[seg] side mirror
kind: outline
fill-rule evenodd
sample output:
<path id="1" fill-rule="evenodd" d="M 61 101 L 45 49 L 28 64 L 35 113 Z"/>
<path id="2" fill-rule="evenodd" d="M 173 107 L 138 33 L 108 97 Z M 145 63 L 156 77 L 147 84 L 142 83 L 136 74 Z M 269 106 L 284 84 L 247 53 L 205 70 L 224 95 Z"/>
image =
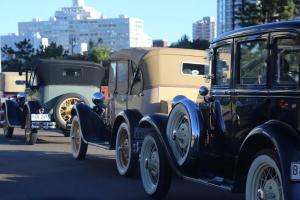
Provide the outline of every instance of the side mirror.
<path id="1" fill-rule="evenodd" d="M 209 91 L 207 87 L 205 86 L 201 86 L 199 90 L 199 94 L 204 97 L 208 95 Z"/>
<path id="2" fill-rule="evenodd" d="M 105 97 L 103 93 L 101 92 L 97 92 L 93 94 L 92 98 L 92 102 L 97 106 L 102 105 L 104 103 Z"/>

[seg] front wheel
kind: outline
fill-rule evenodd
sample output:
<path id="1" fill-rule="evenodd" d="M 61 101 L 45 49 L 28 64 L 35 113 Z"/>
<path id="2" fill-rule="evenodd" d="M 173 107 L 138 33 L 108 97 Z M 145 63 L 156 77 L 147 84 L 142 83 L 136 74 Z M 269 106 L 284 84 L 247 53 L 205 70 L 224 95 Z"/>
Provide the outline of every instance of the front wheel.
<path id="1" fill-rule="evenodd" d="M 37 140 L 37 131 L 36 129 L 32 129 L 31 126 L 31 122 L 30 113 L 28 113 L 26 117 L 25 132 L 25 143 L 28 145 L 32 145 L 36 144 Z"/>
<path id="2" fill-rule="evenodd" d="M 117 169 L 120 175 L 122 176 L 133 177 L 136 175 L 137 171 L 137 164 L 138 156 L 134 154 L 133 154 L 131 146 L 132 140 L 130 130 L 127 124 L 128 123 L 122 123 L 119 127 L 116 138 L 116 163 Z"/>
<path id="3" fill-rule="evenodd" d="M 164 198 L 167 194 L 169 190 L 171 182 L 172 175 L 172 171 L 169 165 L 163 148 L 158 136 L 152 133 L 145 137 L 142 147 L 140 155 L 140 172 L 143 186 L 146 194 L 155 199 L 160 199 Z"/>
<path id="4" fill-rule="evenodd" d="M 246 183 L 246 189 L 245 200 L 284 200 L 284 193 L 282 181 L 282 174 L 277 161 L 276 154 L 272 152 L 272 153 L 267 152 L 259 153 L 253 161 L 249 170 Z"/>
<path id="5" fill-rule="evenodd" d="M 76 116 L 74 116 L 72 122 L 71 131 L 70 129 L 71 139 L 71 149 L 73 157 L 77 160 L 84 160 L 86 156 L 88 145 L 88 144 L 83 141 L 81 131 L 79 120 L 80 119 Z"/>

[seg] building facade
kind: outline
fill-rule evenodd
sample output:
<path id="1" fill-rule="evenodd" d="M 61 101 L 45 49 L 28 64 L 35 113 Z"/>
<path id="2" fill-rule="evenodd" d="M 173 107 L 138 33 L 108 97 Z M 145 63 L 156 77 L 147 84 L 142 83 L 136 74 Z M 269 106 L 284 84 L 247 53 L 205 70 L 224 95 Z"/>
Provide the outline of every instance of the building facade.
<path id="1" fill-rule="evenodd" d="M 54 42 L 61 46 L 71 54 L 81 53 L 86 50 L 86 46 L 90 43 L 106 46 L 112 50 L 116 50 L 124 48 L 137 47 L 148 47 L 152 46 L 152 40 L 148 35 L 144 33 L 144 24 L 143 20 L 122 15 L 116 18 L 106 18 L 92 7 L 86 6 L 84 0 L 73 0 L 73 7 L 65 7 L 58 11 L 56 11 L 54 17 L 52 17 L 47 21 L 43 21 L 36 19 L 30 22 L 22 22 L 18 23 L 18 27 L 19 35 L 28 35 L 38 33 L 44 38 L 48 38 L 49 43 Z"/>
<path id="2" fill-rule="evenodd" d="M 203 19 L 193 23 L 193 40 L 199 40 L 197 39 L 211 41 L 215 38 L 216 34 L 216 23 L 214 18 L 212 17 L 204 17 Z"/>
<path id="3" fill-rule="evenodd" d="M 153 47 L 167 47 L 168 46 L 168 42 L 166 40 L 160 39 L 155 39 L 157 40 L 153 40 Z"/>
<path id="4" fill-rule="evenodd" d="M 256 0 L 217 0 L 217 29 L 218 35 L 219 35 L 225 32 L 231 31 L 237 28 L 239 28 L 239 21 L 235 18 L 236 14 L 244 5 L 246 1 L 251 3 L 255 3 L 258 1 Z"/>

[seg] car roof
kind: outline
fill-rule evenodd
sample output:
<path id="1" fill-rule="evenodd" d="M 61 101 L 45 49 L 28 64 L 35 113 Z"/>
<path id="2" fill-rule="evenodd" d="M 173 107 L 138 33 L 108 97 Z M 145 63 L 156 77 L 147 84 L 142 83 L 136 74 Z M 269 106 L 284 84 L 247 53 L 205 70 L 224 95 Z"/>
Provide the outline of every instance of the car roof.
<path id="1" fill-rule="evenodd" d="M 212 43 L 220 42 L 220 41 L 236 37 L 240 37 L 242 36 L 255 34 L 262 33 L 275 32 L 287 30 L 298 31 L 300 28 L 300 20 L 290 20 L 292 21 L 288 21 L 269 23 L 261 25 L 252 26 L 244 28 L 241 28 L 233 31 L 227 32 L 214 39 Z"/>

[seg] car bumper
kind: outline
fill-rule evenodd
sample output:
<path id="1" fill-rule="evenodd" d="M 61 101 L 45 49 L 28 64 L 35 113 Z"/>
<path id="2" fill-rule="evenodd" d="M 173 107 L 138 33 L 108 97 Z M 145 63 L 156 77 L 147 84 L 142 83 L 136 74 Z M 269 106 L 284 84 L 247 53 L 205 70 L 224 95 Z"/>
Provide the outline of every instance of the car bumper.
<path id="1" fill-rule="evenodd" d="M 31 122 L 31 128 L 34 129 L 43 129 L 47 130 L 52 129 L 56 129 L 56 123 L 54 122 Z"/>

